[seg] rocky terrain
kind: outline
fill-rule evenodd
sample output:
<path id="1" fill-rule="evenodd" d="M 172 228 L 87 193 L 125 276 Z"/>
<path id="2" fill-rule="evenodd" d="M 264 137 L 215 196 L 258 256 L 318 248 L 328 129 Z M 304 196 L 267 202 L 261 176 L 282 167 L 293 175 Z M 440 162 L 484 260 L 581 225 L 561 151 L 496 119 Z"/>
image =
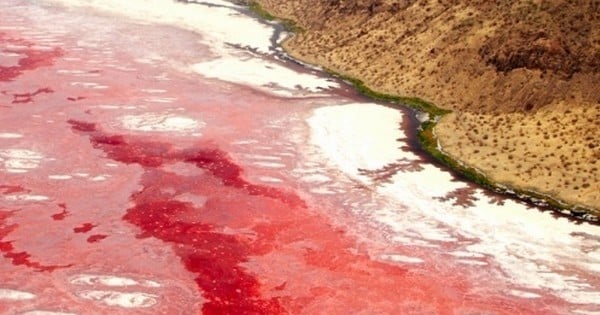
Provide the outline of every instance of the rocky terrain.
<path id="1" fill-rule="evenodd" d="M 495 182 L 552 196 L 560 200 L 600 212 L 600 50 L 600 0 L 524 0 L 502 1 L 464 0 L 457 1 L 393 0 L 292 0 L 288 1 L 256 0 L 258 4 L 274 15 L 294 21 L 303 29 L 285 43 L 286 49 L 295 57 L 308 62 L 321 65 L 341 74 L 362 80 L 368 88 L 384 93 L 421 98 L 453 112 L 442 118 L 434 130 L 444 151 L 455 159 L 479 170 Z"/>

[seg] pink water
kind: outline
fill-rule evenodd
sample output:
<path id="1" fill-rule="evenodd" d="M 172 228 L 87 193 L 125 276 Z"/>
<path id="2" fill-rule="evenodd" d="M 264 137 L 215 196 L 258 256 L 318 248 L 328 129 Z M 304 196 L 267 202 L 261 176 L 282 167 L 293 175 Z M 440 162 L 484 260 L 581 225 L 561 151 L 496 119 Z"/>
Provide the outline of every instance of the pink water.
<path id="1" fill-rule="evenodd" d="M 314 193 L 314 184 L 300 180 L 295 171 L 321 167 L 333 178 L 340 176 L 336 168 L 325 168 L 325 162 L 308 161 L 304 151 L 310 132 L 305 121 L 313 109 L 339 98 L 340 102 L 353 101 L 345 89 L 334 90 L 331 95 L 296 99 L 275 96 L 250 87 L 207 79 L 180 68 L 189 63 L 212 56 L 207 47 L 197 41 L 198 34 L 162 25 L 145 25 L 95 14 L 10 0 L 0 5 L 0 136 L 0 195 L 0 314 L 13 314 L 40 311 L 62 314 L 516 314 L 566 314 L 576 306 L 548 292 L 538 291 L 535 299 L 504 294 L 511 285 L 493 274 L 501 272 L 492 261 L 485 267 L 458 264 L 441 257 L 440 251 L 385 243 L 384 232 L 346 209 L 349 202 L 369 203 L 368 189 L 350 180 L 340 180 L 335 193 Z M 416 253 L 430 259 L 419 265 L 385 262 L 372 254 L 392 250 L 402 253 Z M 151 51 L 160 51 L 164 59 L 139 61 Z M 441 252 L 456 246 L 449 243 L 441 246 Z M 595 305 L 577 306 L 593 312 Z"/>

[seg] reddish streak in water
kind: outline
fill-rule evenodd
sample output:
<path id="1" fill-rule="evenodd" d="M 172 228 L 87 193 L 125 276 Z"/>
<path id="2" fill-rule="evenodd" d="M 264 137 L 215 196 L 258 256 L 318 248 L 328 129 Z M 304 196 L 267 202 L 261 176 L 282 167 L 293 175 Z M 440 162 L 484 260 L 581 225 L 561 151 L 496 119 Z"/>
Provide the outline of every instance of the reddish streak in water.
<path id="1" fill-rule="evenodd" d="M 158 167 L 166 163 L 183 162 L 193 164 L 200 168 L 210 172 L 214 176 L 222 180 L 223 185 L 246 190 L 250 195 L 263 196 L 280 200 L 288 204 L 305 207 L 305 203 L 295 194 L 287 193 L 272 187 L 253 184 L 245 180 L 242 176 L 242 169 L 228 159 L 223 151 L 213 148 L 195 148 L 184 150 L 175 150 L 171 144 L 143 140 L 132 137 L 125 138 L 121 135 L 110 135 L 97 130 L 97 124 L 70 119 L 66 121 L 71 125 L 73 130 L 88 133 L 93 147 L 102 150 L 107 153 L 108 157 L 114 160 L 128 164 L 138 164 L 145 167 L 153 168 Z"/>
<path id="2" fill-rule="evenodd" d="M 21 186 L 17 185 L 0 185 L 0 192 L 3 194 L 9 194 L 23 192 L 29 192 L 29 190 L 25 189 Z"/>
<path id="3" fill-rule="evenodd" d="M 84 223 L 82 226 L 74 228 L 73 231 L 76 233 L 86 233 L 90 231 L 95 227 L 98 226 L 91 223 Z"/>
<path id="4" fill-rule="evenodd" d="M 203 305 L 203 314 L 281 314 L 285 313 L 276 298 L 268 299 L 261 298 L 259 282 L 255 277 L 247 273 L 239 264 L 247 261 L 251 245 L 233 235 L 229 235 L 213 231 L 212 226 L 200 223 L 181 222 L 176 218 L 180 215 L 192 211 L 200 211 L 189 204 L 171 200 L 142 202 L 127 211 L 125 220 L 140 227 L 144 232 L 138 237 L 155 237 L 164 241 L 179 245 L 177 249 L 177 253 L 188 270 L 197 274 L 196 282 L 202 290 L 204 297 L 210 301 Z M 148 197 L 139 195 L 132 198 L 137 201 Z"/>
<path id="5" fill-rule="evenodd" d="M 26 252 L 16 252 L 11 242 L 0 242 L 0 251 L 4 252 L 4 257 L 11 260 L 12 264 L 17 266 L 22 265 L 40 272 L 51 272 L 57 269 L 63 268 L 67 268 L 72 266 L 72 264 L 66 265 L 42 265 L 41 263 L 30 260 L 31 255 Z"/>
<path id="6" fill-rule="evenodd" d="M 0 241 L 16 228 L 16 225 L 7 225 L 6 220 L 15 212 L 13 211 L 0 210 Z M 2 248 L 0 244 L 0 250 L 2 250 L 3 246 Z"/>
<path id="7" fill-rule="evenodd" d="M 67 121 L 71 126 L 72 129 L 76 131 L 87 132 L 91 132 L 96 131 L 96 125 L 95 123 L 91 123 L 74 120 L 71 119 Z"/>
<path id="8" fill-rule="evenodd" d="M 61 208 L 62 208 L 62 211 L 58 213 L 51 215 L 52 219 L 56 221 L 60 221 L 65 219 L 65 218 L 69 213 L 67 210 L 66 204 L 65 203 L 61 203 L 57 205 Z"/>
<path id="9" fill-rule="evenodd" d="M 15 211 L 8 211 L 0 210 L 0 252 L 2 252 L 4 257 L 10 260 L 13 265 L 20 266 L 25 266 L 41 272 L 51 272 L 57 269 L 69 267 L 73 265 L 43 265 L 30 259 L 31 255 L 26 252 L 17 252 L 12 241 L 3 241 L 7 236 L 19 226 L 16 224 L 7 224 L 7 220 Z"/>
<path id="10" fill-rule="evenodd" d="M 147 187 L 132 196 L 135 206 L 127 210 L 124 220 L 136 225 L 144 231 L 137 237 L 154 237 L 170 243 L 177 244 L 176 250 L 186 268 L 197 275 L 195 281 L 208 301 L 203 306 L 203 314 L 282 314 L 286 313 L 277 298 L 262 298 L 260 290 L 260 284 L 254 276 L 246 272 L 240 265 L 248 260 L 252 245 L 248 241 L 229 234 L 214 231 L 213 226 L 199 222 L 185 222 L 180 220 L 179 216 L 200 211 L 189 203 L 173 200 L 155 192 L 158 187 Z M 225 185 L 245 190 L 249 195 L 257 195 L 277 199 L 298 206 L 303 205 L 299 198 L 275 189 L 251 184 L 242 179 L 242 171 L 240 167 L 229 161 L 224 153 L 216 149 L 200 150 L 196 149 L 180 151 L 175 150 L 172 145 L 164 143 L 144 141 L 118 135 L 111 135 L 98 131 L 96 124 L 78 121 L 69 120 L 73 130 L 88 133 L 93 146 L 106 152 L 109 158 L 128 164 L 134 163 L 148 168 L 148 172 L 164 163 L 184 162 L 191 163 L 210 172 Z M 155 182 L 154 186 L 161 186 Z"/>
<path id="11" fill-rule="evenodd" d="M 196 149 L 179 153 L 175 156 L 186 162 L 195 164 L 199 168 L 209 171 L 216 177 L 221 179 L 224 185 L 246 190 L 251 195 L 262 196 L 280 200 L 289 205 L 306 207 L 306 204 L 296 195 L 291 193 L 287 193 L 275 188 L 266 186 L 253 184 L 246 181 L 242 176 L 242 169 L 227 158 L 225 152 L 215 149 Z"/>
<path id="12" fill-rule="evenodd" d="M 76 97 L 67 97 L 67 100 L 72 101 L 77 101 L 81 100 L 86 99 L 86 97 L 80 96 Z"/>
<path id="13" fill-rule="evenodd" d="M 87 238 L 87 242 L 90 243 L 96 243 L 108 237 L 108 235 L 100 234 L 95 234 L 93 235 L 92 235 Z"/>
<path id="14" fill-rule="evenodd" d="M 23 46 L 23 48 L 15 49 L 4 49 L 0 52 L 20 54 L 25 57 L 20 58 L 17 65 L 11 66 L 0 66 L 0 81 L 10 81 L 18 77 L 25 71 L 33 70 L 41 67 L 53 65 L 55 59 L 63 55 L 63 51 L 59 48 L 55 48 L 51 50 L 37 50 L 32 48 L 33 43 L 20 39 L 11 38 L 7 35 L 3 33 L 0 33 L 0 44 L 9 44 Z"/>
<path id="15" fill-rule="evenodd" d="M 281 285 L 274 287 L 274 290 L 280 291 L 285 289 L 285 288 L 287 284 L 287 280 L 285 283 L 284 281 Z"/>
<path id="16" fill-rule="evenodd" d="M 21 93 L 13 94 L 13 99 L 12 103 L 14 104 L 21 103 L 28 103 L 33 102 L 33 97 L 41 93 L 52 93 L 54 92 L 51 88 L 45 87 L 47 88 L 40 88 L 35 91 L 36 92 L 30 93 Z"/>

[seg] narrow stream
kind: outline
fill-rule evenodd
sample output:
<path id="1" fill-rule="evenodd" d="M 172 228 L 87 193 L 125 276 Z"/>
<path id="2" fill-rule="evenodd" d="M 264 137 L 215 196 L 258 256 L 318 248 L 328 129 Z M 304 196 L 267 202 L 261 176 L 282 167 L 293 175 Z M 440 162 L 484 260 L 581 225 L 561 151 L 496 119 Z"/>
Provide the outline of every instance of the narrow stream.
<path id="1" fill-rule="evenodd" d="M 5 0 L 0 3 L 0 314 L 577 314 L 600 314 L 600 226 L 572 221 L 526 203 L 484 191 L 436 165 L 415 146 L 415 113 L 366 100 L 344 83 L 288 58 L 277 45 L 287 34 L 279 26 L 251 17 L 245 8 L 225 1 L 113 0 Z"/>

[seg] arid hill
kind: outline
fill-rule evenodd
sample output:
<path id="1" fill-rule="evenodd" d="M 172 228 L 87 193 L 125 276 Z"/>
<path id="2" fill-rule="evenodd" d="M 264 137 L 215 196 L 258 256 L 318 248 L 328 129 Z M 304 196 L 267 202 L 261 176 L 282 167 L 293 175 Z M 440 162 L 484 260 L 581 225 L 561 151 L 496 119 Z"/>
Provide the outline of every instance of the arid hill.
<path id="1" fill-rule="evenodd" d="M 305 61 L 324 66 L 342 74 L 363 80 L 368 87 L 376 91 L 403 96 L 416 96 L 454 112 L 442 118 L 435 130 L 444 151 L 454 158 L 480 170 L 495 182 L 551 195 L 569 203 L 600 211 L 600 0 L 516 0 L 512 1 L 440 0 L 436 1 L 358 0 L 291 0 L 287 1 L 257 0 L 260 5 L 275 15 L 293 20 L 305 30 L 284 43 L 293 56 Z"/>

